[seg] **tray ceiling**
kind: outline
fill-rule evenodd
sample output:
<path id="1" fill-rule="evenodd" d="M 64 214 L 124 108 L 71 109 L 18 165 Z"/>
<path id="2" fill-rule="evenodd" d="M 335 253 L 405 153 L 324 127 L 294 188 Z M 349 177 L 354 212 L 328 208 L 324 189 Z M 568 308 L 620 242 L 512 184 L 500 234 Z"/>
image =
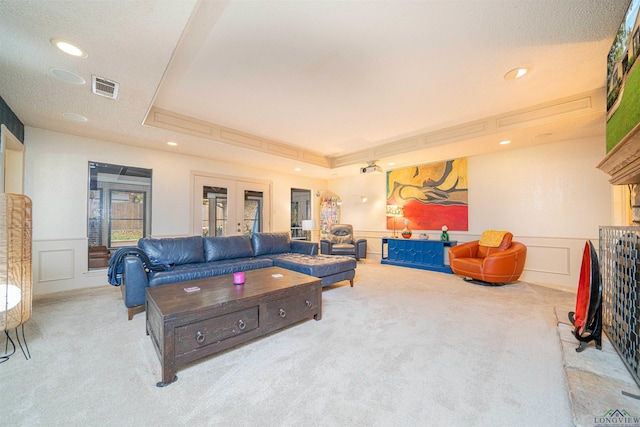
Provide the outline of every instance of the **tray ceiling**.
<path id="1" fill-rule="evenodd" d="M 287 171 L 299 164 L 309 176 L 358 173 L 356 165 L 374 159 L 395 160 L 397 165 L 412 164 L 416 150 L 439 159 L 505 149 L 496 143 L 505 137 L 512 140 L 511 148 L 604 134 L 604 106 L 602 100 L 606 77 L 606 55 L 629 1 L 625 0 L 460 1 L 327 1 L 305 2 L 261 1 L 172 1 L 136 2 L 116 0 L 107 3 L 109 20 L 95 13 L 95 3 L 79 1 L 57 2 L 4 2 L 0 12 L 0 36 L 4 40 L 0 56 L 0 94 L 27 126 L 211 158 L 240 158 L 245 163 Z M 59 80 L 48 71 L 52 67 L 69 70 L 90 83 L 92 74 L 120 83 L 116 101 L 92 95 L 89 85 L 75 85 Z M 226 139 L 219 134 L 200 135 L 173 123 L 173 128 L 149 121 L 154 111 L 163 111 L 184 121 L 226 131 Z M 54 50 L 48 41 L 55 36 L 76 42 L 89 54 L 85 59 L 72 58 Z M 518 66 L 530 66 L 531 72 L 519 81 L 504 81 L 503 74 Z M 529 118 L 496 127 L 491 122 L 522 114 Z M 62 119 L 63 112 L 79 114 L 89 119 L 82 123 Z M 587 98 L 590 105 L 567 112 L 565 106 Z M 180 143 L 176 148 L 166 146 L 168 139 Z M 433 142 L 417 146 L 412 140 Z M 541 110 L 546 120 L 534 119 Z"/>

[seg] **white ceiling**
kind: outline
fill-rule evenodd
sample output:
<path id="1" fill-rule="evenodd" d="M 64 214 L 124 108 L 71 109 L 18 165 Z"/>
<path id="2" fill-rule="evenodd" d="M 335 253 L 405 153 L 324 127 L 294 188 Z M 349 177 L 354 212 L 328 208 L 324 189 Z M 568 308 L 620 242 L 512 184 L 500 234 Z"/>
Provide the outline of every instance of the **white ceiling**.
<path id="1" fill-rule="evenodd" d="M 525 123 L 508 129 L 487 131 L 475 138 L 466 136 L 420 149 L 433 160 L 484 153 L 504 148 L 496 143 L 505 137 L 512 140 L 511 148 L 605 133 L 603 97 L 606 78 L 606 55 L 630 0 L 529 0 L 321 1 L 197 1 L 193 0 L 125 1 L 46 1 L 0 0 L 0 94 L 26 125 L 105 140 L 212 158 L 239 159 L 244 163 L 271 167 L 290 173 L 298 166 L 304 175 L 324 177 L 357 173 L 365 158 L 380 151 L 391 154 L 367 160 L 396 161 L 396 167 L 415 163 L 415 147 L 401 144 L 407 137 L 432 134 L 516 111 L 532 111 L 543 105 L 555 106 L 595 90 L 597 102 L 583 113 L 560 115 L 544 123 Z M 142 124 L 152 107 L 277 143 L 323 156 L 342 167 L 328 168 L 258 150 L 239 147 L 227 142 Z M 93 74 L 121 83 L 117 101 L 91 94 L 90 81 Z M 74 58 L 54 49 L 49 41 L 53 36 L 73 41 L 88 52 L 88 58 Z M 82 85 L 66 83 L 50 74 L 51 66 L 77 73 L 89 83 Z M 531 66 L 531 72 L 519 81 L 504 81 L 504 73 L 518 66 Z M 84 124 L 64 119 L 62 113 L 76 113 L 89 118 Z M 165 145 L 170 139 L 180 144 L 173 148 Z"/>

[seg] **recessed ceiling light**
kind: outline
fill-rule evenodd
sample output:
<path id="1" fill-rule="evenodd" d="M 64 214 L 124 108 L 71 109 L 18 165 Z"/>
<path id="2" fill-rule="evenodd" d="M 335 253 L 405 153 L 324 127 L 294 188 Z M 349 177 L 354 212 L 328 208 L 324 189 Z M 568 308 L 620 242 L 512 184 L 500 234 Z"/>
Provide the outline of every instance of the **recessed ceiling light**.
<path id="1" fill-rule="evenodd" d="M 68 120 L 79 122 L 85 122 L 89 119 L 81 115 L 75 113 L 65 112 L 67 113 L 63 113 L 63 117 Z"/>
<path id="2" fill-rule="evenodd" d="M 504 140 L 499 143 L 501 145 L 506 145 L 511 143 L 511 140 Z"/>
<path id="3" fill-rule="evenodd" d="M 395 162 L 390 162 L 389 161 L 388 166 L 394 166 L 395 164 Z"/>
<path id="4" fill-rule="evenodd" d="M 177 146 L 178 144 L 176 142 L 170 141 L 166 143 L 168 144 L 167 145 L 173 146 Z"/>
<path id="5" fill-rule="evenodd" d="M 297 166 L 294 170 L 297 172 L 300 172 L 302 169 L 298 167 Z"/>
<path id="6" fill-rule="evenodd" d="M 504 79 L 507 80 L 515 80 L 520 78 L 527 74 L 529 70 L 529 67 L 521 67 L 511 70 L 504 75 Z"/>
<path id="7" fill-rule="evenodd" d="M 50 68 L 50 72 L 55 76 L 64 81 L 75 84 L 84 84 L 86 83 L 85 79 L 78 75 L 72 72 L 63 69 L 55 68 Z"/>
<path id="8" fill-rule="evenodd" d="M 66 53 L 75 57 L 85 58 L 89 55 L 85 52 L 80 48 L 72 43 L 68 41 L 56 38 L 52 38 L 50 41 L 53 46 Z"/>

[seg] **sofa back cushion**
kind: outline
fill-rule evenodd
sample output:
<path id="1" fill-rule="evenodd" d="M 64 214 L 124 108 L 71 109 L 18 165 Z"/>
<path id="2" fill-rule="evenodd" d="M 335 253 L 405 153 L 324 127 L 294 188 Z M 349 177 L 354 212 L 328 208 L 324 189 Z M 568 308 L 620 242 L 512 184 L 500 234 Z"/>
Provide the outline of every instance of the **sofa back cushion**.
<path id="1" fill-rule="evenodd" d="M 277 233 L 253 233 L 251 237 L 252 244 L 255 256 L 291 252 L 291 243 L 290 234 L 287 232 L 279 232 Z"/>
<path id="2" fill-rule="evenodd" d="M 335 224 L 331 226 L 330 233 L 330 239 L 332 243 L 341 244 L 353 244 L 353 232 L 352 225 L 348 224 Z"/>
<path id="3" fill-rule="evenodd" d="M 254 253 L 250 237 L 243 235 L 231 236 L 207 237 L 204 238 L 204 253 L 206 262 L 229 259 L 249 257 L 253 257 Z"/>
<path id="4" fill-rule="evenodd" d="M 157 264 L 173 264 L 178 265 L 192 263 L 204 262 L 203 238 L 199 236 L 190 236 L 192 237 L 170 238 L 163 238 L 159 239 L 149 238 L 143 238 L 138 240 L 138 247 L 148 255 L 152 263 Z"/>

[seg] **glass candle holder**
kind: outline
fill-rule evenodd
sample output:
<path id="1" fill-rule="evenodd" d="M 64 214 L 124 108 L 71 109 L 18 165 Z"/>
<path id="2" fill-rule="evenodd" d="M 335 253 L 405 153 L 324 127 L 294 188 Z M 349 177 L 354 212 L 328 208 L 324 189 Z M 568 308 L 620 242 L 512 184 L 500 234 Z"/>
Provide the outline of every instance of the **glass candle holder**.
<path id="1" fill-rule="evenodd" d="M 237 272 L 233 274 L 233 281 L 234 285 L 243 285 L 245 281 L 245 273 L 243 272 Z"/>

